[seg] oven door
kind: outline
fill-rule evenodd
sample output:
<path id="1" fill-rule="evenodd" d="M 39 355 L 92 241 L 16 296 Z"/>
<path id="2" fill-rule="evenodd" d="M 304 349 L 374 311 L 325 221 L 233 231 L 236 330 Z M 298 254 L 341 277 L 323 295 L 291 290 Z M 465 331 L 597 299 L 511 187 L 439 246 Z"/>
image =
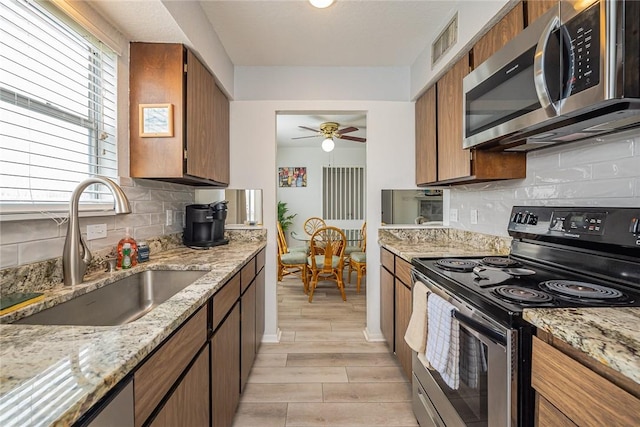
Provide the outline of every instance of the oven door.
<path id="1" fill-rule="evenodd" d="M 418 419 L 429 420 L 419 424 L 423 427 L 433 425 L 458 426 L 478 426 L 504 427 L 517 425 L 517 369 L 515 369 L 518 332 L 501 325 L 449 294 L 429 279 L 420 276 L 420 281 L 426 284 L 429 289 L 445 298 L 457 308 L 454 314 L 459 330 L 459 341 L 460 345 L 459 364 L 460 379 L 458 388 L 454 390 L 448 386 L 437 371 L 430 367 L 426 368 L 420 360 L 414 355 L 413 367 L 414 375 L 414 410 Z"/>

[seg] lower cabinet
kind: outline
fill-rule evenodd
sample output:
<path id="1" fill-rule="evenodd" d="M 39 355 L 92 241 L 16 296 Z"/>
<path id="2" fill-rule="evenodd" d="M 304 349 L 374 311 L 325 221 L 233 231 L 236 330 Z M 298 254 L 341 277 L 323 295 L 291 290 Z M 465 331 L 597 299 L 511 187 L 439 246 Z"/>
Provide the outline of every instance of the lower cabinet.
<path id="1" fill-rule="evenodd" d="M 150 427 L 173 427 L 181 425 L 195 427 L 204 427 L 208 426 L 210 422 L 209 403 L 209 344 L 205 348 L 195 360 L 193 364 L 173 393 L 151 423 Z"/>
<path id="2" fill-rule="evenodd" d="M 394 323 L 394 310 L 395 312 L 394 295 L 395 291 L 394 286 L 393 268 L 390 272 L 385 266 L 384 261 L 380 269 L 380 290 L 381 328 L 382 334 L 389 347 L 392 352 L 395 352 Z M 384 254 L 389 252 L 383 250 L 381 253 L 381 259 Z M 393 264 L 393 258 L 391 258 L 392 266 Z"/>
<path id="3" fill-rule="evenodd" d="M 640 386 L 617 372 L 573 348 L 567 344 L 552 337 L 552 345 L 534 336 L 533 341 L 532 374 L 532 385 L 536 392 L 536 426 L 542 427 L 573 426 L 628 426 L 637 425 L 640 421 Z"/>
<path id="4" fill-rule="evenodd" d="M 211 338 L 211 381 L 212 427 L 218 427 L 231 426 L 239 402 L 240 394 L 240 333 L 240 305 L 236 303 L 226 319 Z"/>
<path id="5" fill-rule="evenodd" d="M 246 383 L 264 334 L 264 293 L 264 249 L 258 255 L 247 262 L 240 272 L 227 281 L 210 299 L 147 358 L 133 373 L 133 387 L 129 387 L 129 403 L 133 399 L 132 415 L 133 426 L 173 427 L 178 426 L 201 427 L 228 427 L 232 425 L 242 389 Z M 95 409 L 106 413 L 101 417 L 96 415 L 91 426 L 103 426 L 102 419 L 111 419 L 103 408 Z"/>
<path id="6" fill-rule="evenodd" d="M 242 391 L 248 379 L 250 371 L 255 359 L 256 351 L 256 283 L 255 279 L 241 297 L 241 361 L 240 372 L 241 376 L 240 389 Z"/>
<path id="7" fill-rule="evenodd" d="M 411 264 L 385 249 L 381 249 L 381 265 L 380 280 L 381 298 L 380 302 L 381 312 L 381 327 L 382 333 L 390 349 L 398 358 L 407 379 L 411 379 L 412 351 L 403 338 L 409 323 L 412 309 L 411 278 Z"/>
<path id="8" fill-rule="evenodd" d="M 411 380 L 412 374 L 412 350 L 405 341 L 404 338 L 410 319 L 412 308 L 412 300 L 411 289 L 396 278 L 395 285 L 395 329 L 397 332 L 395 335 L 395 352 L 407 378 Z"/>
<path id="9" fill-rule="evenodd" d="M 179 383 L 180 378 L 187 378 L 196 364 L 192 362 L 206 343 L 207 339 L 207 310 L 204 306 L 188 320 L 139 367 L 134 374 L 134 419 L 136 427 L 144 425 L 154 418 L 158 410 L 163 410 L 162 404 L 168 394 L 171 401 L 177 390 L 181 388 L 184 381 Z M 209 395 L 208 383 L 199 383 L 200 389 L 194 390 L 195 385 L 184 385 L 189 393 Z M 186 412 L 191 409 L 183 408 L 184 412 L 175 407 L 171 412 L 174 417 L 191 417 Z M 208 379 L 208 366 L 205 374 Z M 178 389 L 173 387 L 178 383 Z"/>

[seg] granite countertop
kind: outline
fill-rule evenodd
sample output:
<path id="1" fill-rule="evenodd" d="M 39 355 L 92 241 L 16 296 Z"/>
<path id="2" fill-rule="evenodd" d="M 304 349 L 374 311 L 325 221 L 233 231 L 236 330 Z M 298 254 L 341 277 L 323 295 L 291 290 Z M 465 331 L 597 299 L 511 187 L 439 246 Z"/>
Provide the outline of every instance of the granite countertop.
<path id="1" fill-rule="evenodd" d="M 482 256 L 505 255 L 509 253 L 510 238 L 506 238 L 445 228 L 428 228 L 411 230 L 399 228 L 394 230 L 390 229 L 379 230 L 379 245 L 409 262 L 414 258 L 421 257 L 430 257 L 439 258 L 459 256 Z"/>
<path id="2" fill-rule="evenodd" d="M 0 324 L 0 426 L 26 426 L 70 425 L 95 404 L 115 385 L 124 378 L 153 350 L 205 302 L 253 256 L 266 245 L 264 241 L 233 241 L 228 245 L 215 247 L 205 251 L 186 248 L 173 249 L 152 256 L 152 260 L 128 270 L 111 273 L 95 273 L 85 279 L 84 284 L 66 288 L 58 288 L 46 293 L 45 301 L 4 316 L 1 321 L 7 322 L 97 288 L 134 273 L 150 269 L 191 270 L 209 270 L 211 271 L 138 320 L 119 326 L 45 326 Z"/>
<path id="3" fill-rule="evenodd" d="M 524 309 L 523 318 L 538 328 L 569 344 L 623 375 L 640 384 L 640 328 L 640 308 L 569 308 L 565 309 Z"/>

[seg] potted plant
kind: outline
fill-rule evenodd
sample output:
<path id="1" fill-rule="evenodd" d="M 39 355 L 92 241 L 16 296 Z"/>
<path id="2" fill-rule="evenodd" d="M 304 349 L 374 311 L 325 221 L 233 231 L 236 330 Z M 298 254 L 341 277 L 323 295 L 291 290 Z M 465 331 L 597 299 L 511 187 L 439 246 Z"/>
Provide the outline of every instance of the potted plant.
<path id="1" fill-rule="evenodd" d="M 283 231 L 286 234 L 287 229 L 293 224 L 293 218 L 298 214 L 288 215 L 288 210 L 287 203 L 279 201 L 278 204 L 278 221 L 279 221 Z"/>

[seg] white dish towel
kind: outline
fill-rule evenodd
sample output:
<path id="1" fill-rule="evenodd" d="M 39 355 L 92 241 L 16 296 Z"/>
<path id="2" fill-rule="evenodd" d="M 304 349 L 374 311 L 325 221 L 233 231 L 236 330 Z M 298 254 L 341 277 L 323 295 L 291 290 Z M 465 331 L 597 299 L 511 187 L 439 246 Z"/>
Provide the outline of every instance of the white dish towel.
<path id="1" fill-rule="evenodd" d="M 413 299 L 412 312 L 404 338 L 409 347 L 418 353 L 424 353 L 426 349 L 427 335 L 427 297 L 430 291 L 422 282 L 416 281 L 413 286 Z"/>
<path id="2" fill-rule="evenodd" d="M 447 301 L 432 292 L 428 297 L 428 338 L 426 346 L 426 359 L 441 376 L 447 385 L 454 390 L 458 389 L 460 380 L 459 367 L 459 326 L 457 321 L 452 317 L 452 313 L 455 307 Z"/>

